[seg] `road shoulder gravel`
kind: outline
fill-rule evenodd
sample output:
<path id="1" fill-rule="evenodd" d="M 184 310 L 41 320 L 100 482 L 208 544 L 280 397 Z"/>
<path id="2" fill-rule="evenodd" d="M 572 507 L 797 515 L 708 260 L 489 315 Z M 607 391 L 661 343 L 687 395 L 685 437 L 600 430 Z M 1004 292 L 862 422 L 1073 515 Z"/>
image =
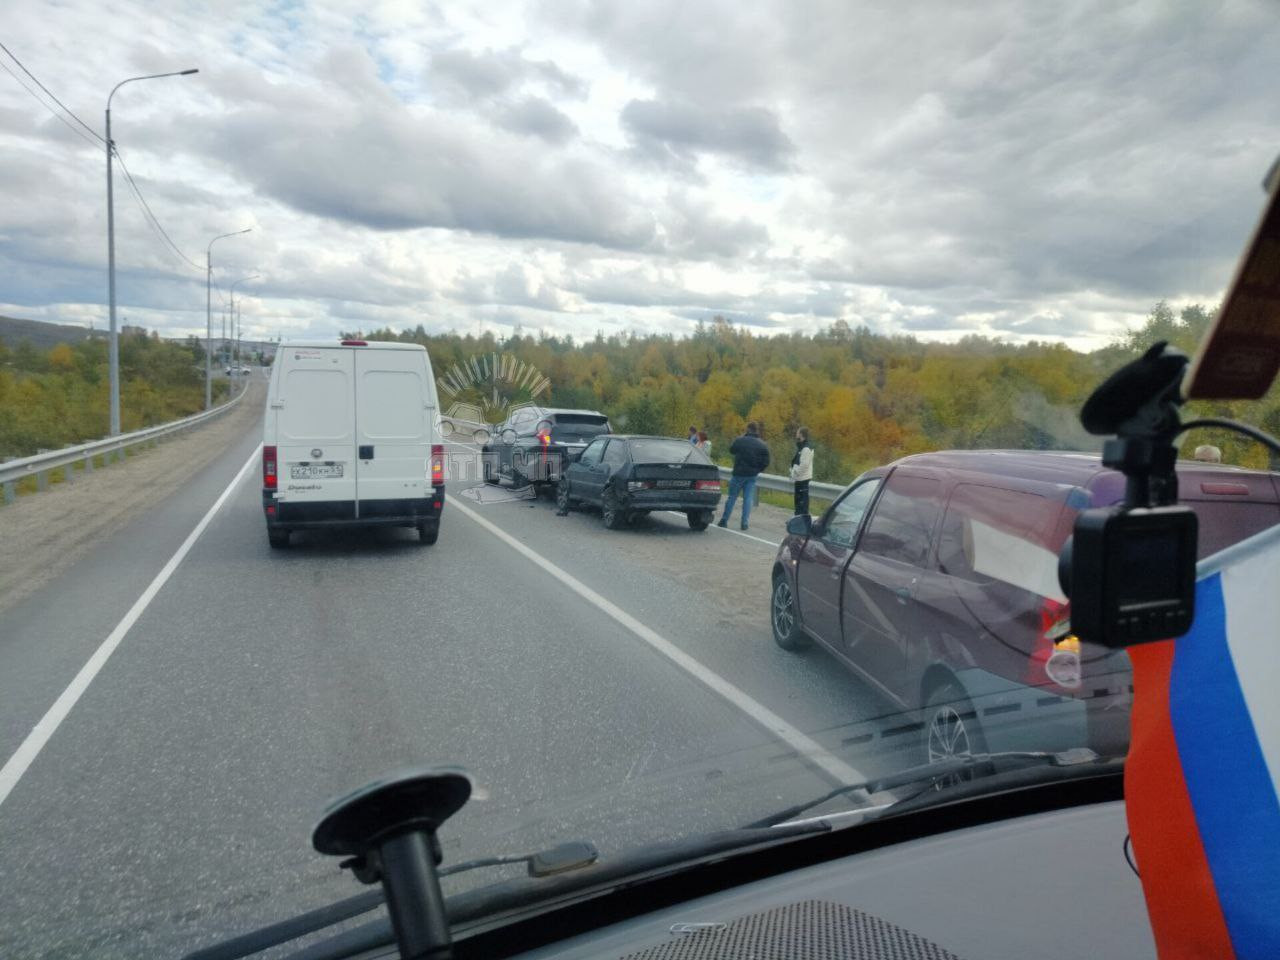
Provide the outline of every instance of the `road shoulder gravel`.
<path id="1" fill-rule="evenodd" d="M 262 417 L 266 381 L 253 380 L 236 409 L 126 459 L 86 475 L 78 472 L 74 483 L 53 485 L 48 491 L 25 495 L 0 510 L 0 613 L 9 608 L 61 574 L 98 542 L 121 528 L 158 501 L 180 490 L 184 482 L 206 467 Z"/>

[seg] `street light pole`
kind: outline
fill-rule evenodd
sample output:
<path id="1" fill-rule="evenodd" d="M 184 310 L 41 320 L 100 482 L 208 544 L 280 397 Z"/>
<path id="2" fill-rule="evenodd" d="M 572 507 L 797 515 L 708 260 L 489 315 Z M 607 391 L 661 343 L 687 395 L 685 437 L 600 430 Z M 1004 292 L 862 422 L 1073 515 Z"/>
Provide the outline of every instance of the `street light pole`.
<path id="1" fill-rule="evenodd" d="M 241 283 L 260 278 L 260 275 L 252 275 L 238 279 L 229 285 L 230 294 L 224 317 L 224 352 L 229 356 L 230 347 L 227 338 L 227 333 L 229 330 L 231 341 L 237 338 L 235 333 L 238 310 L 234 296 L 234 288 Z M 238 356 L 235 364 L 229 358 L 227 364 L 232 371 L 231 375 L 233 379 L 238 376 Z"/>
<path id="2" fill-rule="evenodd" d="M 207 246 L 206 255 L 206 371 L 205 394 L 205 410 L 212 410 L 212 352 L 211 289 L 212 267 L 211 253 L 212 247 L 218 240 L 251 232 L 251 227 L 243 230 L 214 237 Z"/>
<path id="3" fill-rule="evenodd" d="M 109 372 L 109 435 L 114 436 L 120 434 L 120 399 L 118 334 L 116 314 L 116 295 L 113 190 L 113 142 L 111 134 L 111 100 L 122 85 L 136 81 L 176 76 L 185 76 L 197 73 L 197 69 L 191 69 L 129 78 L 118 83 L 111 91 L 107 99 L 105 114 L 107 177 L 108 270 L 109 276 L 109 331 L 108 350 Z"/>

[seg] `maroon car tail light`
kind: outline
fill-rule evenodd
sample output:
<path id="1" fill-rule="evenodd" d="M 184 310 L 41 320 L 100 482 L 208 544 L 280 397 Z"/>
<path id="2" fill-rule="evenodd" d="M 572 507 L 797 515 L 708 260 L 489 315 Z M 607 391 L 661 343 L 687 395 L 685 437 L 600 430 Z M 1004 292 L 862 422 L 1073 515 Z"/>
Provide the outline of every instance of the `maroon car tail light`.
<path id="1" fill-rule="evenodd" d="M 431 448 L 431 452 L 429 466 L 430 478 L 433 486 L 440 486 L 444 484 L 444 449 L 443 444 L 434 444 Z"/>
<path id="2" fill-rule="evenodd" d="M 695 490 L 704 491 L 714 490 L 718 492 L 721 488 L 721 484 L 719 480 L 700 480 L 695 482 Z"/>
<path id="3" fill-rule="evenodd" d="M 1043 598 L 1041 606 L 1036 644 L 1029 659 L 1027 681 L 1033 685 L 1043 685 L 1045 678 L 1054 685 L 1068 691 L 1078 690 L 1081 685 L 1080 641 L 1070 631 L 1070 609 L 1068 604 L 1051 598 Z"/>
<path id="4" fill-rule="evenodd" d="M 277 488 L 277 447 L 273 445 L 264 445 L 262 455 L 262 472 L 264 489 L 273 490 Z"/>

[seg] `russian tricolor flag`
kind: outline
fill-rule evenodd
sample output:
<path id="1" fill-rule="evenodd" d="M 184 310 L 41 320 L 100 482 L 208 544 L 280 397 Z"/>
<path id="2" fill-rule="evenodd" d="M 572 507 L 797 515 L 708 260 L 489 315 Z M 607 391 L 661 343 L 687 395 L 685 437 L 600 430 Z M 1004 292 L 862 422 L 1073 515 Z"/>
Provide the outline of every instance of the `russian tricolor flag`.
<path id="1" fill-rule="evenodd" d="M 1195 623 L 1190 633 L 1180 639 L 1131 647 L 1135 692 L 1125 784 L 1128 823 L 1160 960 L 1276 960 L 1280 955 L 1280 527 L 1275 527 L 1202 561 L 1198 568 Z"/>

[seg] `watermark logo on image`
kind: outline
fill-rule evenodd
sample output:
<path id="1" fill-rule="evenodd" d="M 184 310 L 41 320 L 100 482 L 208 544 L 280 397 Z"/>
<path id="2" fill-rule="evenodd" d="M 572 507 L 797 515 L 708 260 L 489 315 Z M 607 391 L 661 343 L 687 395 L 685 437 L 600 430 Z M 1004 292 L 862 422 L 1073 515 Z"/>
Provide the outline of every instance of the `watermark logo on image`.
<path id="1" fill-rule="evenodd" d="M 537 367 L 510 354 L 491 353 L 471 356 L 451 366 L 436 378 L 442 411 L 440 418 L 441 434 L 454 443 L 446 459 L 447 475 L 459 481 L 488 480 L 488 484 L 463 491 L 470 499 L 486 502 L 524 498 L 533 493 L 531 484 L 559 474 L 559 463 L 547 464 L 548 452 L 526 451 L 516 437 L 535 435 L 536 411 L 521 419 L 520 411 L 527 408 L 537 409 L 539 399 L 549 392 L 552 382 Z M 476 445 L 474 450 L 464 450 L 456 444 Z"/>

